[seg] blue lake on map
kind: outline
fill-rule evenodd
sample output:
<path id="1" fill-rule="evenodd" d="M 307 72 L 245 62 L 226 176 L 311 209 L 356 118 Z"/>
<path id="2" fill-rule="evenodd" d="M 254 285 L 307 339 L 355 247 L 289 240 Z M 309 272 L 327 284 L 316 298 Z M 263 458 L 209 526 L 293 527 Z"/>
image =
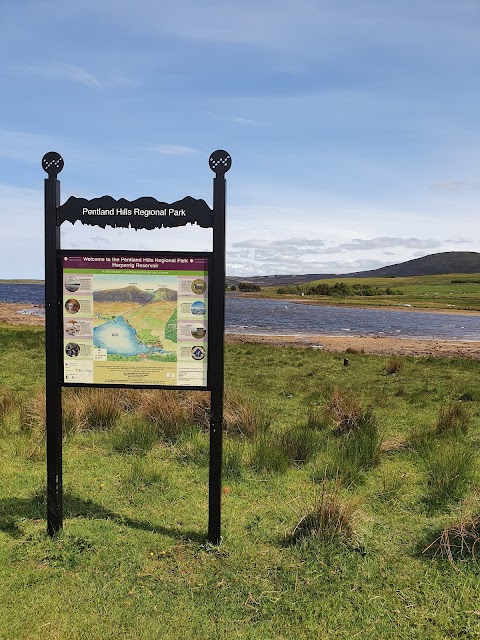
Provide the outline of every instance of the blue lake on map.
<path id="1" fill-rule="evenodd" d="M 135 331 L 125 320 L 122 316 L 117 316 L 116 318 L 108 321 L 101 325 L 94 328 L 93 333 L 93 342 L 95 347 L 106 349 L 108 354 L 113 354 L 127 356 L 133 356 L 145 353 L 168 353 L 157 347 L 152 348 L 140 342 L 137 337 Z"/>

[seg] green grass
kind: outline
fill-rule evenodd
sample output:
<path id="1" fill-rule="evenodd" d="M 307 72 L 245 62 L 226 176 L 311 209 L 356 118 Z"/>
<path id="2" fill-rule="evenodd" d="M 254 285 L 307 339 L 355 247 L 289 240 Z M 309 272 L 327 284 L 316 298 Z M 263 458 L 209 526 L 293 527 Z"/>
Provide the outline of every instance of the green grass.
<path id="1" fill-rule="evenodd" d="M 336 296 L 305 296 L 300 300 L 313 304 L 343 305 L 354 306 L 394 306 L 402 307 L 409 305 L 416 308 L 460 310 L 480 310 L 480 274 L 447 274 L 443 275 L 387 278 L 383 277 L 361 278 L 335 278 L 310 282 L 299 286 L 305 290 L 322 282 L 331 286 L 339 281 L 351 286 L 355 284 L 368 285 L 384 289 L 388 287 L 399 291 L 401 295 L 357 296 L 340 297 Z M 251 294 L 243 294 L 258 297 L 270 297 L 286 299 L 298 299 L 299 295 L 288 294 L 284 295 L 277 294 L 278 286 L 262 288 L 261 293 Z M 463 282 L 454 282 L 458 280 Z"/>
<path id="2" fill-rule="evenodd" d="M 0 329 L 2 373 L 0 460 L 0 639 L 98 639 L 276 639 L 435 639 L 480 637 L 478 607 L 478 564 L 469 554 L 422 552 L 446 530 L 453 549 L 462 531 L 473 549 L 480 510 L 478 500 L 480 429 L 480 361 L 406 357 L 394 376 L 387 372 L 389 357 L 349 354 L 350 367 L 343 367 L 343 355 L 289 347 L 230 345 L 226 348 L 227 421 L 224 451 L 222 544 L 217 548 L 206 543 L 208 504 L 208 434 L 205 427 L 205 393 L 106 390 L 122 410 L 101 412 L 102 402 L 89 392 L 64 390 L 70 408 L 64 439 L 64 530 L 52 541 L 45 533 L 45 457 L 40 415 L 43 368 L 42 332 L 35 330 Z M 364 440 L 358 440 L 361 429 L 340 433 L 327 412 L 335 389 L 352 398 L 365 410 L 373 408 Z M 359 483 L 332 471 L 340 451 L 353 468 L 366 450 Z M 442 479 L 453 479 L 439 501 Z M 467 414 L 455 407 L 468 407 L 468 430 L 464 426 Z M 102 423 L 98 429 L 93 416 L 96 410 Z M 32 419 L 23 420 L 27 407 Z"/>

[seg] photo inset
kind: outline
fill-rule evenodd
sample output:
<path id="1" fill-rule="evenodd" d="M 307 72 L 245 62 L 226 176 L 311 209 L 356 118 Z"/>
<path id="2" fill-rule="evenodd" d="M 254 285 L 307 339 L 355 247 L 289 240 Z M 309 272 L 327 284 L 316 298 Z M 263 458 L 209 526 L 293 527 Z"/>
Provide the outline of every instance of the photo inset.
<path id="1" fill-rule="evenodd" d="M 66 345 L 65 349 L 66 355 L 73 358 L 78 356 L 80 352 L 80 347 L 77 343 L 71 342 Z"/>
<path id="2" fill-rule="evenodd" d="M 74 336 L 79 333 L 81 326 L 79 322 L 75 320 L 67 320 L 65 326 L 65 331 L 68 335 L 73 336 Z"/>
<path id="3" fill-rule="evenodd" d="M 80 282 L 78 278 L 76 277 L 69 277 L 65 279 L 65 289 L 70 292 L 76 292 L 80 287 Z"/>
<path id="4" fill-rule="evenodd" d="M 204 326 L 193 326 L 191 330 L 191 334 L 194 338 L 198 339 L 202 339 L 205 335 L 206 334 L 206 330 Z"/>
<path id="5" fill-rule="evenodd" d="M 66 311 L 71 314 L 74 314 L 78 312 L 80 308 L 80 304 L 78 300 L 74 299 L 70 299 L 66 301 L 65 306 Z"/>
<path id="6" fill-rule="evenodd" d="M 197 301 L 191 304 L 191 313 L 195 315 L 205 315 L 206 311 L 206 307 L 205 304 L 201 301 Z"/>
<path id="7" fill-rule="evenodd" d="M 203 294 L 205 292 L 206 288 L 206 282 L 202 279 L 196 279 L 192 282 L 191 287 L 191 289 L 194 294 L 199 295 Z"/>

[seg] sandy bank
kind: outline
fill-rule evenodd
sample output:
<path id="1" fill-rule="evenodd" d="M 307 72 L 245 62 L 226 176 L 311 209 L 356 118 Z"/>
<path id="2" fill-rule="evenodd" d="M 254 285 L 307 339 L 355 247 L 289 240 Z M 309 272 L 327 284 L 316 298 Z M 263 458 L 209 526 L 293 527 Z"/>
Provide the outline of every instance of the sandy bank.
<path id="1" fill-rule="evenodd" d="M 38 306 L 30 304 L 25 304 L 3 303 L 0 303 L 0 324 L 6 324 L 14 326 L 44 326 L 44 317 L 20 313 L 20 311 L 27 310 L 25 311 L 38 310 Z"/>
<path id="2" fill-rule="evenodd" d="M 356 336 L 271 336 L 228 334 L 225 339 L 229 343 L 269 344 L 280 346 L 296 346 L 319 349 L 332 352 L 345 352 L 349 350 L 369 354 L 392 355 L 436 356 L 480 359 L 480 342 L 468 342 L 437 340 L 423 340 L 404 338 L 400 338 Z"/>

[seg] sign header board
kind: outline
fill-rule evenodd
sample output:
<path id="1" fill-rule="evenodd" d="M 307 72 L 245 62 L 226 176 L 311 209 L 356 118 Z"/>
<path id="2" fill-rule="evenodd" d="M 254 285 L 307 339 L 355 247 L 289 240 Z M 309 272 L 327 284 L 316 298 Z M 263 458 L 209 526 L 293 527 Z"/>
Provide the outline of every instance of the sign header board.
<path id="1" fill-rule="evenodd" d="M 141 386 L 208 388 L 208 324 L 209 258 L 190 255 L 112 253 L 88 252 L 72 255 L 61 254 L 62 274 L 63 340 L 63 373 L 65 385 Z"/>
<path id="2" fill-rule="evenodd" d="M 213 227 L 213 213 L 204 200 L 193 198 L 189 196 L 173 203 L 162 202 L 150 197 L 142 197 L 132 201 L 122 198 L 117 200 L 110 196 L 105 196 L 89 200 L 72 196 L 64 204 L 59 207 L 57 212 L 59 224 L 67 221 L 73 223 L 80 221 L 84 224 L 105 228 L 107 226 L 139 229 L 168 228 L 183 226 L 191 224 L 206 228 Z"/>

